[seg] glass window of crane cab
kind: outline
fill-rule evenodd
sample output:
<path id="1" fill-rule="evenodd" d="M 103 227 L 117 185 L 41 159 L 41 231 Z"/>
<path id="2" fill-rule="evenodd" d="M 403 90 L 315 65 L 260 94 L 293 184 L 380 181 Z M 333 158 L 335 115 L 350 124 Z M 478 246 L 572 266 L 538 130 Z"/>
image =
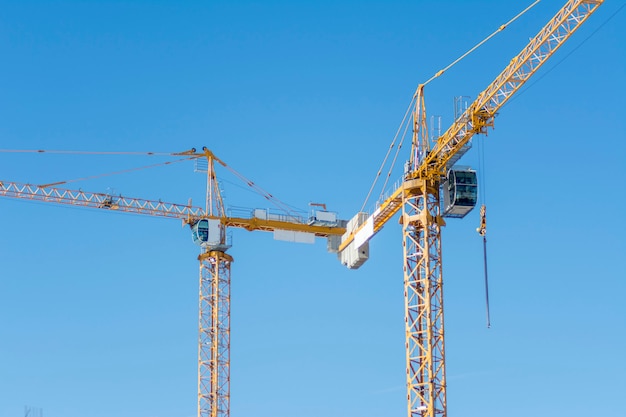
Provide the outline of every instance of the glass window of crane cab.
<path id="1" fill-rule="evenodd" d="M 459 171 L 451 170 L 448 176 L 450 191 L 450 200 L 454 206 L 468 206 L 472 207 L 476 205 L 477 199 L 477 177 L 475 171 Z"/>
<path id="2" fill-rule="evenodd" d="M 475 206 L 477 199 L 477 187 L 474 185 L 456 185 L 456 194 L 455 205 L 466 206 Z"/>
<path id="3" fill-rule="evenodd" d="M 476 185 L 476 173 L 472 171 L 458 171 L 454 173 L 455 179 L 455 183 L 458 184 L 467 184 Z"/>
<path id="4" fill-rule="evenodd" d="M 204 219 L 200 219 L 196 224 L 192 226 L 192 232 L 193 241 L 197 244 L 205 243 L 208 242 L 209 234 L 209 227 L 208 220 Z"/>

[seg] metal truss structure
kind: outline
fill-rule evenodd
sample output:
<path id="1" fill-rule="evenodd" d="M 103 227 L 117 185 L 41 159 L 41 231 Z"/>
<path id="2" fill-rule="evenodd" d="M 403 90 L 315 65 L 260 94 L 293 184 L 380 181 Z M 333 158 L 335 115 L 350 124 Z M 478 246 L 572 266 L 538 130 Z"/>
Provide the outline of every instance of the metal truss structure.
<path id="1" fill-rule="evenodd" d="M 443 309 L 441 246 L 441 227 L 445 225 L 440 213 L 439 185 L 449 167 L 463 155 L 473 135 L 487 132 L 499 110 L 585 21 L 605 0 L 570 0 L 505 68 L 501 73 L 430 147 L 423 153 L 419 153 L 420 142 L 414 139 L 410 162 L 411 169 L 405 173 L 404 182 L 393 191 L 363 223 L 347 232 L 343 227 L 308 224 L 295 219 L 229 218 L 224 212 L 214 213 L 209 209 L 214 202 L 223 209 L 217 185 L 213 188 L 213 160 L 227 166 L 207 149 L 198 153 L 194 150 L 176 154 L 208 159 L 209 169 L 206 211 L 197 207 L 97 193 L 59 189 L 46 185 L 41 186 L 0 181 L 0 197 L 6 197 L 180 219 L 191 226 L 201 219 L 218 219 L 222 228 L 237 227 L 249 230 L 306 232 L 318 236 L 342 236 L 339 253 L 354 243 L 359 235 L 359 245 L 365 244 L 397 213 L 402 209 L 403 236 L 408 417 L 447 417 Z M 233 259 L 222 250 L 215 248 L 204 248 L 200 258 L 199 344 L 198 375 L 198 417 L 228 417 L 230 412 L 230 267 Z M 419 106 L 423 105 L 423 84 L 417 88 L 422 100 L 416 100 L 416 114 L 425 118 L 425 110 L 420 112 Z M 212 190 L 217 191 L 217 198 L 212 195 Z"/>
<path id="2" fill-rule="evenodd" d="M 199 328 L 198 374 L 198 417 L 226 417 L 230 415 L 230 286 L 231 282 L 230 269 L 233 258 L 222 251 L 208 250 L 200 255 Z"/>
<path id="3" fill-rule="evenodd" d="M 405 319 L 406 341 L 406 368 L 408 407 L 408 417 L 427 416 L 446 416 L 446 383 L 444 361 L 444 324 L 440 227 L 444 224 L 440 214 L 439 183 L 435 181 L 412 180 L 404 183 L 403 190 L 403 207 L 401 221 L 403 225 Z"/>

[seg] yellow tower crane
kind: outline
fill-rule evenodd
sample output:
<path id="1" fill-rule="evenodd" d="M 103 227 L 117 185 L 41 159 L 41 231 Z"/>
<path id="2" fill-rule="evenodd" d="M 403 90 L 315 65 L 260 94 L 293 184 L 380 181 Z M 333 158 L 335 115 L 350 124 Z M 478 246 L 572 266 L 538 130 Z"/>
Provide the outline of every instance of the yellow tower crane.
<path id="1" fill-rule="evenodd" d="M 441 252 L 441 229 L 445 224 L 444 217 L 464 217 L 476 204 L 475 171 L 457 170 L 452 167 L 469 148 L 469 141 L 476 134 L 487 134 L 487 127 L 493 127 L 494 119 L 500 109 L 549 58 L 554 54 L 603 2 L 603 0 L 569 0 L 546 25 L 474 101 L 431 146 L 427 134 L 423 84 L 418 87 L 414 97 L 413 136 L 411 154 L 402 181 L 387 199 L 380 203 L 372 214 L 359 213 L 350 221 L 338 247 L 342 263 L 351 268 L 358 268 L 369 258 L 369 241 L 396 213 L 401 212 L 400 219 L 403 231 L 405 323 L 406 339 L 406 379 L 409 417 L 443 417 L 447 416 L 444 334 L 443 285 Z"/>
<path id="2" fill-rule="evenodd" d="M 215 175 L 214 164 L 227 165 L 206 148 L 200 153 L 194 149 L 178 154 L 208 160 L 206 209 L 188 205 L 56 188 L 54 184 L 41 186 L 0 181 L 0 197 L 5 197 L 178 219 L 191 227 L 193 240 L 201 246 L 200 265 L 198 371 L 198 417 L 228 417 L 230 413 L 230 267 L 233 260 L 226 252 L 230 246 L 226 238 L 226 228 L 231 227 L 273 232 L 278 236 L 295 241 L 309 241 L 317 237 L 327 237 L 329 250 L 338 252 L 340 261 L 349 268 L 359 268 L 369 258 L 369 241 L 399 211 L 403 232 L 407 399 L 409 417 L 447 417 L 441 250 L 441 227 L 445 226 L 444 216 L 463 217 L 475 206 L 475 172 L 454 169 L 454 165 L 468 149 L 471 138 L 476 134 L 486 134 L 498 111 L 582 24 L 604 0 L 569 0 L 562 8 L 499 75 L 431 146 L 427 133 L 423 84 L 418 87 L 414 97 L 412 149 L 403 180 L 372 214 L 359 212 L 346 224 L 324 208 L 308 219 L 287 215 L 275 217 L 263 211 L 256 211 L 245 217 L 231 217 L 226 214 Z"/>
<path id="3" fill-rule="evenodd" d="M 35 201 L 177 219 L 190 226 L 194 242 L 203 248 L 198 258 L 200 263 L 199 296 L 198 381 L 198 417 L 228 417 L 230 413 L 230 296 L 232 257 L 225 252 L 231 247 L 226 238 L 226 229 L 230 227 L 242 228 L 251 231 L 273 231 L 276 239 L 312 243 L 317 236 L 337 240 L 346 230 L 333 212 L 317 209 L 312 217 L 306 218 L 293 214 L 273 214 L 264 209 L 251 211 L 247 217 L 231 217 L 226 213 L 215 173 L 215 161 L 223 166 L 229 167 L 205 147 L 201 153 L 194 149 L 173 155 L 184 155 L 192 159 L 204 158 L 207 162 L 207 179 L 206 208 L 135 198 L 57 188 L 50 185 L 37 185 L 0 181 L 0 197 L 23 199 Z"/>

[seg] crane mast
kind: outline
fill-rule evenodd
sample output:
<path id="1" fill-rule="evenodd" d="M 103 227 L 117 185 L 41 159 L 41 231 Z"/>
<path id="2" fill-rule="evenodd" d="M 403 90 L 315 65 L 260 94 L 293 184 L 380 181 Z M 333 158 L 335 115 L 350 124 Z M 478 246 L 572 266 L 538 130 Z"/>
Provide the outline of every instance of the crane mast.
<path id="1" fill-rule="evenodd" d="M 406 366 L 408 409 L 408 416 L 446 416 L 446 388 L 445 365 L 442 274 L 441 253 L 441 227 L 445 224 L 440 214 L 439 183 L 436 179 L 412 179 L 404 182 L 401 218 L 403 233 L 405 321 L 406 343 Z"/>
<path id="2" fill-rule="evenodd" d="M 218 235 L 216 239 L 203 245 L 202 252 L 198 258 L 200 262 L 199 303 L 198 371 L 198 417 L 228 417 L 230 413 L 230 298 L 232 257 L 225 252 L 228 248 L 224 227 L 217 227 Z M 222 218 L 226 216 L 219 186 L 215 173 L 214 161 L 219 159 L 205 147 L 203 153 L 208 162 L 207 173 L 206 213 L 211 216 L 216 215 Z"/>
<path id="3" fill-rule="evenodd" d="M 200 267 L 199 313 L 198 376 L 198 417 L 226 417 L 230 415 L 230 306 L 231 264 L 234 259 L 223 250 L 213 250 L 207 248 L 199 255 Z"/>

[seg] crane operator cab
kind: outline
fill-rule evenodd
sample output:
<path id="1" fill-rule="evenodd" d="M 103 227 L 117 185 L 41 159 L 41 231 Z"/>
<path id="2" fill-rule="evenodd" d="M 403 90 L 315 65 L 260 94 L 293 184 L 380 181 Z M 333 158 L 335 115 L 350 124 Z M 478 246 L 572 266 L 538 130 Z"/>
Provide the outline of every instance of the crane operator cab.
<path id="1" fill-rule="evenodd" d="M 201 219 L 191 225 L 192 235 L 192 239 L 195 244 L 212 250 L 225 250 L 231 246 L 226 243 L 225 232 L 220 220 L 216 219 Z"/>
<path id="2" fill-rule="evenodd" d="M 470 212 L 476 205 L 478 193 L 478 188 L 476 171 L 469 168 L 452 167 L 448 172 L 445 180 L 442 186 L 443 200 L 444 203 L 443 212 L 444 217 L 462 218 Z"/>

